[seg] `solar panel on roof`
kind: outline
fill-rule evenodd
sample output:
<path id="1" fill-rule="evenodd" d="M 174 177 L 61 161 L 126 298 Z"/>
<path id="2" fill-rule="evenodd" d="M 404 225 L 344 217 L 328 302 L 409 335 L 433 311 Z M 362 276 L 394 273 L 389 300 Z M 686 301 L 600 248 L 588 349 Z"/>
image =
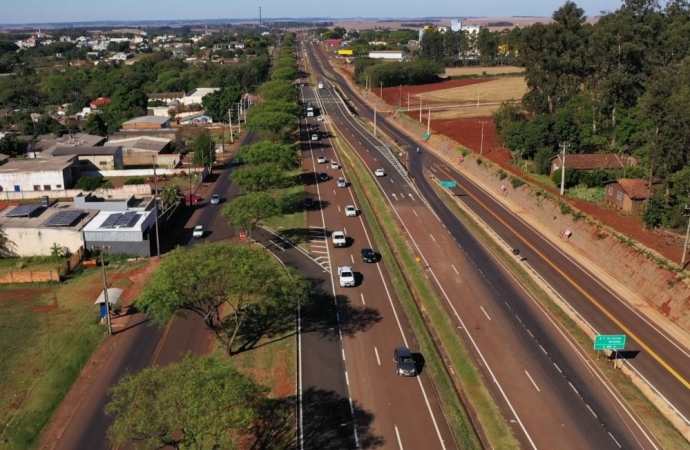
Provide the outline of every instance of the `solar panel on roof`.
<path id="1" fill-rule="evenodd" d="M 128 227 L 131 226 L 127 224 L 129 224 L 133 217 L 135 217 L 137 213 L 132 211 L 128 211 L 128 212 L 123 213 L 116 223 L 115 226 L 120 227 Z"/>
<path id="2" fill-rule="evenodd" d="M 42 224 L 42 226 L 49 227 L 68 227 L 73 225 L 84 213 L 84 211 L 78 210 L 72 210 L 70 211 L 60 211 L 55 214 Z"/>
<path id="3" fill-rule="evenodd" d="M 7 213 L 5 217 L 20 217 L 27 216 L 29 217 L 42 207 L 41 205 L 19 205 Z"/>
<path id="4" fill-rule="evenodd" d="M 127 226 L 125 227 L 130 228 L 132 227 L 138 222 L 139 218 L 142 215 L 134 213 L 128 223 L 123 226 Z"/>
<path id="5" fill-rule="evenodd" d="M 122 215 L 121 213 L 116 213 L 118 214 L 112 214 L 101 224 L 100 228 L 112 228 L 116 226 L 116 224 Z"/>

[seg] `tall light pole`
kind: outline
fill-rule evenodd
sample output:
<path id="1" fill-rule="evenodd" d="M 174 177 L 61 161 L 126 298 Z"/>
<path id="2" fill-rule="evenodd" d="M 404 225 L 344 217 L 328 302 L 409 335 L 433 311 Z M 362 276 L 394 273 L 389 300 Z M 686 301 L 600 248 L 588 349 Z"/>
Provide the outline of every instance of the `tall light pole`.
<path id="1" fill-rule="evenodd" d="M 684 212 L 684 216 L 688 218 L 688 224 L 683 252 L 681 263 L 681 270 L 684 266 L 688 247 L 688 241 L 690 237 L 690 206 L 686 205 L 685 208 Z"/>
<path id="2" fill-rule="evenodd" d="M 382 101 L 383 99 L 382 90 L 383 84 L 382 80 L 380 83 L 380 97 Z"/>
<path id="3" fill-rule="evenodd" d="M 398 108 L 399 110 L 403 108 L 401 107 L 402 97 L 402 85 L 400 85 L 399 88 L 399 106 Z"/>
<path id="4" fill-rule="evenodd" d="M 377 121 L 376 123 L 377 113 L 377 109 L 375 104 L 374 107 L 374 136 L 375 138 L 377 134 L 376 131 L 376 127 Z"/>
<path id="5" fill-rule="evenodd" d="M 563 196 L 564 194 L 565 172 L 566 167 L 565 164 L 565 160 L 566 148 L 568 148 L 570 144 L 565 142 L 561 144 L 562 150 L 562 166 L 561 170 L 562 172 L 560 190 L 560 195 Z"/>
<path id="6" fill-rule="evenodd" d="M 427 133 L 426 133 L 429 137 L 430 133 L 430 128 L 431 112 L 431 108 L 429 108 L 428 113 Z"/>
<path id="7" fill-rule="evenodd" d="M 154 187 L 154 199 L 155 209 L 154 207 L 155 221 L 156 242 L 157 250 L 157 257 L 160 258 L 160 245 L 159 234 L 158 211 L 158 191 L 157 186 L 156 163 L 156 155 L 152 156 L 153 162 Z"/>
<path id="8" fill-rule="evenodd" d="M 230 136 L 231 140 L 231 144 L 234 143 L 234 138 L 232 124 L 232 117 L 231 110 L 230 108 L 228 112 L 229 120 Z"/>
<path id="9" fill-rule="evenodd" d="M 422 99 L 420 96 L 420 100 L 419 115 L 419 121 L 421 124 L 422 120 Z"/>
<path id="10" fill-rule="evenodd" d="M 481 128 L 481 138 L 480 151 L 480 155 L 484 154 L 483 153 L 483 149 L 484 131 L 484 125 L 488 122 L 485 120 L 480 120 Z"/>
<path id="11" fill-rule="evenodd" d="M 92 250 L 99 247 L 101 254 L 102 277 L 103 285 L 103 289 L 105 305 L 106 315 L 106 319 L 108 335 L 112 335 L 112 327 L 110 315 L 110 306 L 108 296 L 108 290 L 106 273 L 104 261 L 104 256 L 106 251 L 111 248 L 108 246 L 102 246 L 98 247 L 92 247 Z"/>
<path id="12" fill-rule="evenodd" d="M 410 109 L 410 92 L 408 92 L 407 99 L 407 110 L 409 113 Z"/>

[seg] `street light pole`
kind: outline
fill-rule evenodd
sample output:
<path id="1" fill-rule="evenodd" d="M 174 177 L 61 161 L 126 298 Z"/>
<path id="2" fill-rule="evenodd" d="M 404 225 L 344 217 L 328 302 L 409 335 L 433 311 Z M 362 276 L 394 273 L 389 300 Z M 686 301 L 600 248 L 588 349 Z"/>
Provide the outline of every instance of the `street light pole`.
<path id="1" fill-rule="evenodd" d="M 426 132 L 427 136 L 431 135 L 430 134 L 430 128 L 431 112 L 431 108 L 429 108 L 428 113 L 427 134 Z"/>
<path id="2" fill-rule="evenodd" d="M 685 208 L 684 212 L 684 216 L 688 218 L 688 224 L 683 252 L 681 263 L 681 269 L 684 267 L 686 256 L 687 255 L 688 243 L 690 236 L 690 206 L 686 205 Z"/>
<path id="3" fill-rule="evenodd" d="M 480 120 L 481 128 L 481 138 L 480 151 L 480 155 L 484 154 L 483 153 L 483 149 L 484 131 L 484 125 L 488 122 L 485 120 Z"/>
<path id="4" fill-rule="evenodd" d="M 234 142 L 234 139 L 232 125 L 232 119 L 231 110 L 230 108 L 228 112 L 229 118 L 229 124 L 230 132 L 231 144 L 235 143 Z"/>
<path id="5" fill-rule="evenodd" d="M 399 110 L 403 108 L 401 106 L 402 98 L 402 85 L 400 85 L 399 88 Z"/>
<path id="6" fill-rule="evenodd" d="M 105 268 L 104 259 L 105 252 L 111 248 L 108 246 L 100 246 L 101 256 L 102 275 L 103 285 L 103 289 L 105 305 L 106 315 L 106 319 L 108 335 L 112 335 L 112 327 L 110 315 L 110 306 L 108 296 L 108 290 L 106 272 Z M 92 247 L 92 251 L 96 247 Z"/>
<path id="7" fill-rule="evenodd" d="M 156 155 L 152 156 L 153 162 L 154 187 L 154 199 L 155 209 L 154 207 L 155 221 L 156 242 L 157 250 L 157 257 L 160 258 L 160 245 L 159 234 L 158 211 L 158 191 L 157 186 L 156 163 Z"/>
<path id="8" fill-rule="evenodd" d="M 378 136 L 377 135 L 376 130 L 376 126 L 377 110 L 376 105 L 374 105 L 374 137 Z"/>
<path id="9" fill-rule="evenodd" d="M 383 83 L 381 80 L 380 85 L 380 98 L 383 102 L 383 98 L 382 91 Z"/>
<path id="10" fill-rule="evenodd" d="M 562 166 L 561 170 L 562 172 L 560 190 L 560 195 L 563 196 L 564 194 L 565 172 L 565 160 L 566 148 L 569 147 L 569 144 L 565 142 L 561 144 L 562 148 Z"/>

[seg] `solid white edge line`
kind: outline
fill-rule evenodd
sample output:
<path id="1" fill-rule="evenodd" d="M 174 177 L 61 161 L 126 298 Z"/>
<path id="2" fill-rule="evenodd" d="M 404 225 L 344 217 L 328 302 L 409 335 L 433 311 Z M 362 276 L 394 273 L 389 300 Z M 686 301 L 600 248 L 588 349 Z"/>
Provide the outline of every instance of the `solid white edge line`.
<path id="1" fill-rule="evenodd" d="M 537 391 L 540 392 L 540 390 L 539 388 L 526 369 L 525 371 L 524 371 L 527 376 Z"/>
<path id="2" fill-rule="evenodd" d="M 377 347 L 374 347 L 376 357 L 379 367 L 381 364 L 381 363 L 378 352 Z"/>
<path id="3" fill-rule="evenodd" d="M 401 440 L 401 439 L 397 425 L 395 425 L 395 431 L 397 438 L 400 450 L 403 450 L 403 446 Z"/>
<path id="4" fill-rule="evenodd" d="M 480 308 L 489 321 L 491 321 L 491 319 L 487 312 L 486 311 L 483 307 L 483 306 L 480 305 Z"/>

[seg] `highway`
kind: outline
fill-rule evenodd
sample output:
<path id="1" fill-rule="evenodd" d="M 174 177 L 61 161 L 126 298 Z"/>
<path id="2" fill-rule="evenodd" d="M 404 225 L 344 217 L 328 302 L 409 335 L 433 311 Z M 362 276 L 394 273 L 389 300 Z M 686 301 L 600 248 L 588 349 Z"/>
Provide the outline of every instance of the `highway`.
<path id="1" fill-rule="evenodd" d="M 564 443 L 571 448 L 655 448 L 659 445 L 640 420 L 628 409 L 585 354 L 571 339 L 482 247 L 439 199 L 426 181 L 422 166 L 442 165 L 428 152 L 410 153 L 409 166 L 419 192 L 405 179 L 406 171 L 400 168 L 384 146 L 362 130 L 330 89 L 319 90 L 331 126 L 358 152 L 368 168 L 384 167 L 391 177 L 381 181 L 380 186 L 420 254 L 430 254 L 424 261 L 428 266 L 429 276 L 436 285 L 441 298 L 445 298 L 450 316 L 455 318 L 487 379 L 496 381 L 493 388 L 524 447 L 542 448 L 563 447 Z M 379 115 L 378 126 L 409 149 L 418 145 L 392 128 Z M 369 109 L 341 82 L 341 88 L 355 104 L 360 114 L 366 117 Z M 320 79 L 326 80 L 319 66 L 325 64 L 310 42 L 310 53 L 317 56 L 314 72 Z"/>

